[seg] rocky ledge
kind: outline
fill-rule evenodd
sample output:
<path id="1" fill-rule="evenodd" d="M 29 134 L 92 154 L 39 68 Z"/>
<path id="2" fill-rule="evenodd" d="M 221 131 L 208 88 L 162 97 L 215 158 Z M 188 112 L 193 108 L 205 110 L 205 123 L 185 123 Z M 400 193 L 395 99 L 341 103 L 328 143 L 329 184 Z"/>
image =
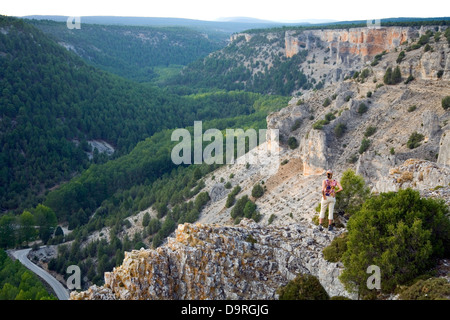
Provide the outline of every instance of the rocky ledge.
<path id="1" fill-rule="evenodd" d="M 294 224 L 287 226 L 262 226 L 251 220 L 243 219 L 239 225 L 229 226 L 206 224 L 187 224 L 179 225 L 173 238 L 169 238 L 167 243 L 156 249 L 126 251 L 122 265 L 105 274 L 105 283 L 102 287 L 92 286 L 85 292 L 71 292 L 71 300 L 95 300 L 118 299 L 130 300 L 147 299 L 274 299 L 278 298 L 277 289 L 291 280 L 299 273 L 308 273 L 317 277 L 330 296 L 338 295 L 351 297 L 345 290 L 338 278 L 343 268 L 341 264 L 327 262 L 323 258 L 322 249 L 344 230 L 337 230 L 333 232 L 320 231 L 313 225 Z"/>

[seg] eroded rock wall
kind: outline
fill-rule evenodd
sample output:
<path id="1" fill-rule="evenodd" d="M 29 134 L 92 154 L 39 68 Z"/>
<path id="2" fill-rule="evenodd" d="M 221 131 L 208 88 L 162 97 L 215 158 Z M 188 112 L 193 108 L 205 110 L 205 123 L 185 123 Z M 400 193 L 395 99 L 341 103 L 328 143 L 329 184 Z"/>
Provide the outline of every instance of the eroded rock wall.
<path id="1" fill-rule="evenodd" d="M 152 299 L 278 299 L 277 289 L 291 280 L 300 272 L 313 274 L 317 277 L 330 295 L 349 295 L 344 289 L 338 278 L 342 270 L 342 265 L 325 261 L 322 255 L 322 249 L 330 243 L 333 237 L 338 236 L 341 232 L 331 233 L 321 232 L 310 226 L 295 224 L 288 226 L 262 226 L 245 218 L 238 226 L 227 226 L 200 224 L 179 224 L 175 238 L 169 238 L 168 243 L 154 250 L 136 250 L 126 253 L 123 264 L 105 275 L 105 285 L 101 287 L 93 286 L 84 292 L 71 294 L 71 299 L 122 299 L 129 300 Z"/>

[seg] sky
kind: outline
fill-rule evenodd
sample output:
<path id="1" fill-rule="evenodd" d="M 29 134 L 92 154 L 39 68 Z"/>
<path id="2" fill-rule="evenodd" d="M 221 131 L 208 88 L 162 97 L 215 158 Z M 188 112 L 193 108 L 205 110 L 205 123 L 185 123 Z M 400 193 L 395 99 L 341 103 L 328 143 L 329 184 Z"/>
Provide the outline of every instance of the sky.
<path id="1" fill-rule="evenodd" d="M 185 18 L 211 21 L 226 17 L 248 17 L 274 21 L 290 22 L 308 19 L 351 20 L 362 20 L 398 17 L 435 17 L 450 16 L 450 6 L 447 0 L 432 0 L 422 1 L 417 5 L 413 4 L 418 0 L 400 1 L 394 0 L 376 0 L 372 1 L 352 0 L 251 0 L 149 0 L 145 1 L 130 0 L 11 0 L 2 2 L 0 9 L 0 14 L 12 16 L 39 15 L 88 16 L 124 16 L 147 17 L 164 17 Z"/>

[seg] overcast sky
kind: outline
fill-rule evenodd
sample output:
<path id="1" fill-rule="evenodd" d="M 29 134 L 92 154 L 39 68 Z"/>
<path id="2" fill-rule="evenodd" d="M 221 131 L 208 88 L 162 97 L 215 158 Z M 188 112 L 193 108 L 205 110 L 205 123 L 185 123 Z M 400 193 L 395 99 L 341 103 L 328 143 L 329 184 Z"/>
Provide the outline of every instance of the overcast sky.
<path id="1" fill-rule="evenodd" d="M 353 20 L 363 20 L 396 17 L 441 17 L 450 15 L 450 6 L 447 0 L 428 0 L 417 5 L 417 1 L 377 0 L 372 1 L 354 0 L 257 0 L 157 0 L 140 1 L 136 0 L 40 0 L 3 0 L 0 9 L 0 14 L 13 16 L 40 15 L 89 16 L 95 15 L 108 16 L 172 17 L 205 20 L 214 20 L 224 17 L 248 17 L 276 21 L 292 21 L 308 19 Z"/>

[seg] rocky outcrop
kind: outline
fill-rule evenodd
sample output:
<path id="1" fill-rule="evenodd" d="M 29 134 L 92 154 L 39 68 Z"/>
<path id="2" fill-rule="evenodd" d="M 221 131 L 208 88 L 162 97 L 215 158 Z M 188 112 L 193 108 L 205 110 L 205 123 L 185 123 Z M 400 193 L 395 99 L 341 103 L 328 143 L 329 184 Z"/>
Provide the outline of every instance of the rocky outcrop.
<path id="1" fill-rule="evenodd" d="M 379 192 L 397 191 L 400 189 L 412 188 L 419 191 L 423 196 L 432 197 L 437 197 L 443 199 L 450 206 L 450 168 L 430 161 L 419 159 L 408 159 L 400 166 L 391 168 L 387 176 L 379 178 L 375 186 L 374 191 Z"/>
<path id="2" fill-rule="evenodd" d="M 135 250 L 126 253 L 122 265 L 105 274 L 105 285 L 101 287 L 94 286 L 83 292 L 72 292 L 71 299 L 197 299 L 278 299 L 277 288 L 291 280 L 299 273 L 308 273 L 317 276 L 320 281 L 330 295 L 349 295 L 344 289 L 338 278 L 343 265 L 324 261 L 321 250 L 341 231 L 333 233 L 321 232 L 310 226 L 295 224 L 288 226 L 269 226 L 263 227 L 252 220 L 244 219 L 238 226 L 227 226 L 200 224 L 187 224 L 179 225 L 174 238 L 169 238 L 167 244 L 154 250 Z"/>
<path id="3" fill-rule="evenodd" d="M 440 164 L 450 166 L 450 130 L 447 130 L 442 134 L 439 145 L 440 146 L 439 151 L 438 160 L 436 161 Z"/>
<path id="4" fill-rule="evenodd" d="M 316 130 L 311 130 L 308 135 L 304 136 L 301 141 L 300 146 L 301 144 L 300 150 L 303 163 L 303 176 L 314 175 L 318 175 L 322 174 L 326 171 L 328 167 L 327 154 L 327 150 L 326 135 L 324 131 Z"/>
<path id="5" fill-rule="evenodd" d="M 388 51 L 413 38 L 417 38 L 425 32 L 424 28 L 419 29 L 412 27 L 389 27 L 375 28 L 361 27 L 361 28 L 317 30 L 306 30 L 302 32 L 296 31 L 286 31 L 285 36 L 286 57 L 291 57 L 296 54 L 301 50 L 310 48 L 311 44 L 320 41 L 323 46 L 329 48 L 329 59 L 338 63 L 344 62 L 351 56 L 359 56 L 366 61 L 370 58 L 384 51 Z"/>

